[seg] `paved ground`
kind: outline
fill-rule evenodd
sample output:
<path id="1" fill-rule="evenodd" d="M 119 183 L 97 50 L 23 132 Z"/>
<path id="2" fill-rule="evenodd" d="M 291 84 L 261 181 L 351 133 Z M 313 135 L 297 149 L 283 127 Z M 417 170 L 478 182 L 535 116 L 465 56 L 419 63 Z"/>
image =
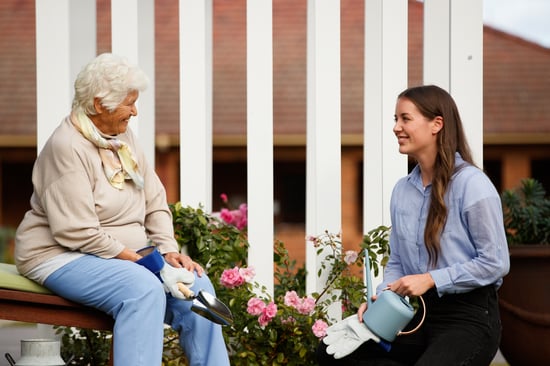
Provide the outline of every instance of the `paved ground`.
<path id="1" fill-rule="evenodd" d="M 20 357 L 20 339 L 46 338 L 55 338 L 55 335 L 50 327 L 42 325 L 37 326 L 35 325 L 8 321 L 0 320 L 0 366 L 11 366 L 5 357 L 5 353 L 9 353 L 16 362 Z M 495 366 L 508 366 L 505 360 L 499 352 L 496 356 L 492 364 Z"/>

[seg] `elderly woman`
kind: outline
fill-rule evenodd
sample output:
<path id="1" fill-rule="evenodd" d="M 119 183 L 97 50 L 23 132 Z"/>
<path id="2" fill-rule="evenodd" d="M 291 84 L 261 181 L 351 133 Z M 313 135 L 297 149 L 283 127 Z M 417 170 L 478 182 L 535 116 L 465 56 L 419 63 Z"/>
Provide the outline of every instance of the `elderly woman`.
<path id="1" fill-rule="evenodd" d="M 77 76 L 72 111 L 55 130 L 36 160 L 32 177 L 34 190 L 30 201 L 31 207 L 17 229 L 15 252 L 16 262 L 19 272 L 67 299 L 104 311 L 114 318 L 114 365 L 150 366 L 161 364 L 163 345 L 164 322 L 170 325 L 180 334 L 180 343 L 191 365 L 230 365 L 220 326 L 191 312 L 191 302 L 184 301 L 173 288 L 176 281 L 188 282 L 194 290 L 203 289 L 214 294 L 212 285 L 200 265 L 180 253 L 174 237 L 171 214 L 167 204 L 165 190 L 154 170 L 148 164 L 135 136 L 128 127 L 130 118 L 137 115 L 136 101 L 149 82 L 141 69 L 112 54 L 102 54 L 90 62 Z M 145 267 L 135 263 L 141 257 L 136 251 L 153 242 L 168 264 L 164 284 Z"/>

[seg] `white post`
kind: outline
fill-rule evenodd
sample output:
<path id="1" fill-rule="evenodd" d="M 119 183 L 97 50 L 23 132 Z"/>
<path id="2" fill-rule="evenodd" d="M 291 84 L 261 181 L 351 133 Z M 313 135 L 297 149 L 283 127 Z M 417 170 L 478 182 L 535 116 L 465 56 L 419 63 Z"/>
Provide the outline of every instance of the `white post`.
<path id="1" fill-rule="evenodd" d="M 180 138 L 180 199 L 182 204 L 197 207 L 202 204 L 207 212 L 211 211 L 212 202 L 212 89 L 212 0 L 195 1 L 191 0 L 180 0 L 179 4 L 180 46 Z"/>
<path id="2" fill-rule="evenodd" d="M 36 24 L 36 55 L 37 107 L 37 151 L 40 152 L 46 141 L 65 116 L 69 114 L 74 92 L 74 80 L 81 67 L 95 56 L 96 48 L 96 38 L 95 33 L 96 25 L 95 0 L 83 0 L 77 4 L 73 1 L 67 0 L 61 0 L 53 2 L 46 0 L 36 0 L 35 4 Z"/>
<path id="3" fill-rule="evenodd" d="M 254 266 L 257 270 L 256 280 L 267 288 L 269 293 L 273 294 L 274 289 L 273 266 L 273 246 L 274 234 L 273 211 L 273 56 L 272 43 L 272 0 L 247 0 L 247 143 L 248 231 L 248 239 L 250 244 L 248 256 L 249 265 Z"/>
<path id="4" fill-rule="evenodd" d="M 36 34 L 37 126 L 37 153 L 39 153 L 54 130 L 60 123 L 63 117 L 69 114 L 74 93 L 74 81 L 81 68 L 95 56 L 96 50 L 96 13 L 95 0 L 82 0 L 77 3 L 69 0 L 52 2 L 47 0 L 36 0 L 35 4 Z M 52 337 L 55 333 L 51 325 L 37 324 L 38 334 L 42 337 Z"/>
<path id="5" fill-rule="evenodd" d="M 390 225 L 390 217 L 389 206 L 392 190 L 397 180 L 407 174 L 407 156 L 399 154 L 397 143 L 392 130 L 397 95 L 407 87 L 407 34 L 407 19 L 408 7 L 407 0 L 365 0 L 365 53 L 364 134 L 364 172 L 363 187 L 364 195 L 363 210 L 364 216 L 363 229 L 365 233 L 380 225 Z M 381 281 L 381 276 L 373 281 L 375 285 Z"/>
<path id="6" fill-rule="evenodd" d="M 307 111 L 306 212 L 306 235 L 320 235 L 326 230 L 332 233 L 341 232 L 341 133 L 340 34 L 340 1 L 336 0 L 317 1 L 308 0 L 307 40 Z M 308 293 L 321 291 L 325 284 L 327 277 L 317 278 L 323 255 L 317 258 L 316 249 L 308 242 L 306 248 L 307 273 L 306 286 Z M 337 317 L 340 309 L 336 309 L 330 316 Z"/>
<path id="7" fill-rule="evenodd" d="M 382 154 L 383 148 L 383 142 L 381 137 L 385 128 L 390 128 L 391 124 L 384 124 L 385 117 L 382 110 L 383 91 L 383 63 L 382 52 L 383 48 L 382 39 L 382 0 L 366 0 L 364 10 L 365 14 L 364 63 L 364 119 L 363 176 L 363 190 L 364 194 L 363 209 L 363 231 L 365 232 L 387 221 L 383 216 L 385 201 L 382 192 L 384 191 Z"/>
<path id="8" fill-rule="evenodd" d="M 450 32 L 451 50 L 450 91 L 458 106 L 468 141 L 472 150 L 473 158 L 478 166 L 483 167 L 483 9 L 481 1 L 472 0 L 451 1 L 451 28 Z"/>
<path id="9" fill-rule="evenodd" d="M 116 54 L 127 58 L 131 62 L 136 64 L 144 70 L 150 80 L 149 88 L 139 96 L 138 104 L 138 116 L 132 118 L 130 126 L 137 135 L 149 163 L 154 167 L 155 160 L 155 77 L 154 56 L 155 52 L 154 41 L 154 0 L 117 0 L 111 2 L 112 52 Z"/>
<path id="10" fill-rule="evenodd" d="M 424 4 L 424 84 L 435 84 L 450 92 L 458 105 L 467 138 L 471 148 L 475 162 L 481 167 L 483 163 L 483 15 L 482 2 L 475 0 L 452 1 L 448 0 L 426 0 Z"/>
<path id="11" fill-rule="evenodd" d="M 408 7 L 407 0 L 365 0 L 365 65 L 364 122 L 364 229 L 367 231 L 381 224 L 390 225 L 389 203 L 393 187 L 399 178 L 407 174 L 407 157 L 399 153 L 397 143 L 392 129 L 397 95 L 407 87 L 407 34 L 407 13 Z"/>
<path id="12" fill-rule="evenodd" d="M 450 58 L 451 54 L 450 43 L 450 4 L 451 0 L 425 0 L 423 5 L 424 9 L 424 22 L 423 37 L 424 41 L 423 58 L 423 82 L 425 85 L 432 84 L 439 86 L 448 91 L 450 90 Z"/>

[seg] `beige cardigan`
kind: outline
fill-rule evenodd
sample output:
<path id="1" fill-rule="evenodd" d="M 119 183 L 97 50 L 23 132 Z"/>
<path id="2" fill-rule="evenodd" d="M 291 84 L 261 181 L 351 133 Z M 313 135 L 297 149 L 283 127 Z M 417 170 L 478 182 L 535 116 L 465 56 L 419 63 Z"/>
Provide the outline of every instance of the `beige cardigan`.
<path id="1" fill-rule="evenodd" d="M 146 246 L 149 239 L 158 245 L 161 253 L 177 251 L 178 247 L 174 237 L 171 213 L 167 205 L 165 189 L 155 172 L 147 163 L 142 150 L 136 142 L 136 138 L 129 129 L 118 137 L 130 146 L 138 162 L 140 171 L 144 178 L 144 190 L 138 189 L 130 179 L 122 191 L 111 186 L 105 176 L 97 148 L 77 131 L 67 116 L 49 139 L 35 162 L 32 177 L 34 191 L 30 200 L 31 208 L 25 215 L 17 230 L 15 243 L 15 257 L 17 268 L 23 275 L 45 261 L 67 251 L 77 251 L 105 258 L 115 257 L 126 247 L 136 250 Z"/>

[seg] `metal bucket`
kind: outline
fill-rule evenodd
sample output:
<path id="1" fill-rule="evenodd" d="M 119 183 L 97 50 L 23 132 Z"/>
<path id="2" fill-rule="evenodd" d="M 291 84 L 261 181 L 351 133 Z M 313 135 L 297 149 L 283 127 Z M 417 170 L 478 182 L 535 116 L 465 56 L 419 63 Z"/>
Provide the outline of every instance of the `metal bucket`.
<path id="1" fill-rule="evenodd" d="M 21 358 L 16 363 L 6 354 L 8 360 L 12 366 L 65 366 L 66 364 L 60 355 L 60 341 L 52 339 L 28 339 L 24 340 L 21 340 Z"/>

